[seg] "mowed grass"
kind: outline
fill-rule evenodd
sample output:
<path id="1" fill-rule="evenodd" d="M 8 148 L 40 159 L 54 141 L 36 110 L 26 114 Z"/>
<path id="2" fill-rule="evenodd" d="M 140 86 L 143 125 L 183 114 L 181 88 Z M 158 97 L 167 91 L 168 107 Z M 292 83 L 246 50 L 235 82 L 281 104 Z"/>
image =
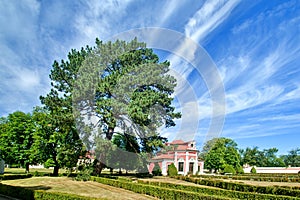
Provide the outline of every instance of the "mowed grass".
<path id="1" fill-rule="evenodd" d="M 25 168 L 5 168 L 4 173 L 7 174 L 24 174 L 25 172 Z M 52 173 L 53 171 L 53 169 L 41 168 L 30 168 L 29 171 L 30 173 L 34 173 L 35 171 L 43 173 Z M 60 168 L 59 173 L 65 173 L 66 171 L 65 169 L 61 169 Z"/>
<path id="2" fill-rule="evenodd" d="M 15 186 L 19 186 L 32 189 L 41 190 L 45 190 L 48 192 L 58 192 L 76 194 L 82 196 L 86 196 L 95 198 L 114 199 L 122 199 L 129 200 L 136 199 L 134 200 L 145 199 L 156 199 L 146 195 L 139 194 L 126 190 L 94 182 L 89 181 L 85 182 L 79 181 L 74 181 L 70 178 L 64 177 L 33 177 L 33 178 L 13 180 L 2 181 L 3 184 L 11 185 Z"/>

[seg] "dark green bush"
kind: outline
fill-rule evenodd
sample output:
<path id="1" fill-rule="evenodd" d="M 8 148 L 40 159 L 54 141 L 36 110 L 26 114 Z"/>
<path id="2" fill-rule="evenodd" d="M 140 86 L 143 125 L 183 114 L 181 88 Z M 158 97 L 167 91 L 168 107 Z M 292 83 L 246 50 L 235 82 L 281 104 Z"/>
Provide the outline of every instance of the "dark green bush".
<path id="1" fill-rule="evenodd" d="M 178 199 L 201 199 L 208 200 L 229 199 L 231 198 L 217 196 L 213 194 L 209 195 L 191 191 L 186 191 L 178 189 L 159 187 L 161 186 L 155 186 L 147 184 L 143 184 L 137 183 L 110 179 L 97 177 L 91 177 L 91 180 L 94 181 L 116 187 L 125 189 L 130 190 L 137 193 L 149 195 L 161 199 L 171 199 L 169 200 Z"/>
<path id="2" fill-rule="evenodd" d="M 244 174 L 244 172 L 243 167 L 239 165 L 236 170 L 237 174 Z"/>
<path id="3" fill-rule="evenodd" d="M 220 180 L 204 179 L 197 179 L 189 177 L 177 176 L 175 178 L 202 185 L 221 188 L 223 189 L 239 191 L 244 192 L 252 192 L 264 194 L 278 195 L 282 195 L 296 197 L 300 197 L 300 190 L 298 189 L 291 188 L 287 188 L 275 186 L 257 186 L 249 185 L 241 183 L 224 181 Z"/>
<path id="4" fill-rule="evenodd" d="M 223 171 L 225 175 L 226 174 L 236 174 L 236 172 L 233 166 L 231 165 L 226 165 Z"/>
<path id="5" fill-rule="evenodd" d="M 184 191 L 188 191 L 209 195 L 213 195 L 236 199 L 279 199 L 283 200 L 290 199 L 295 199 L 295 198 L 287 196 L 281 196 L 269 194 L 259 194 L 251 192 L 243 192 L 239 191 L 225 190 L 217 188 L 209 188 L 205 187 L 191 186 L 183 185 L 172 183 L 159 182 L 153 181 L 154 182 L 149 181 L 139 180 L 138 182 L 141 184 L 147 184 L 171 189 L 175 189 Z"/>
<path id="6" fill-rule="evenodd" d="M 160 167 L 157 162 L 156 164 L 155 162 L 155 165 L 152 171 L 152 174 L 155 176 L 161 176 L 162 174 L 162 172 Z"/>
<path id="7" fill-rule="evenodd" d="M 168 171 L 167 169 L 168 176 L 174 176 L 178 175 L 178 173 L 177 169 L 174 164 L 173 162 L 172 165 L 171 163 L 168 167 Z"/>
<path id="8" fill-rule="evenodd" d="M 256 174 L 256 171 L 255 167 L 252 167 L 250 172 L 253 174 Z"/>

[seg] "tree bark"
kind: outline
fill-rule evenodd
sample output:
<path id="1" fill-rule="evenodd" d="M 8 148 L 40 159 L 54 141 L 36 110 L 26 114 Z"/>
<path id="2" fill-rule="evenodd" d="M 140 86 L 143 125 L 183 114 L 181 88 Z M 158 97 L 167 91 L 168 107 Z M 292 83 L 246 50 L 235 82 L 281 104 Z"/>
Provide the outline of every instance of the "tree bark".
<path id="1" fill-rule="evenodd" d="M 28 173 L 29 173 L 29 163 L 26 163 L 25 165 L 26 167 L 25 172 Z"/>
<path id="2" fill-rule="evenodd" d="M 111 140 L 114 132 L 114 128 L 110 128 L 112 127 L 108 128 L 108 130 L 106 134 L 106 138 L 107 140 Z"/>
<path id="3" fill-rule="evenodd" d="M 59 168 L 59 166 L 54 166 L 53 175 L 54 176 L 58 176 Z"/>

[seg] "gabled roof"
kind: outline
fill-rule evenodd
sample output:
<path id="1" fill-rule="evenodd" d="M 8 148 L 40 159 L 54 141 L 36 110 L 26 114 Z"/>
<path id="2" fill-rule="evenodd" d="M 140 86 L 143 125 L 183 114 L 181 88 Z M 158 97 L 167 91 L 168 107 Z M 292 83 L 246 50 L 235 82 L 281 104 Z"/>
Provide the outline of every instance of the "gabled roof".
<path id="1" fill-rule="evenodd" d="M 166 154 L 161 154 L 157 156 L 156 155 L 153 159 L 152 157 L 153 160 L 168 159 L 174 159 L 174 155 Z"/>
<path id="2" fill-rule="evenodd" d="M 189 142 L 185 142 L 182 140 L 175 140 L 167 144 L 175 145 L 178 144 L 178 145 L 181 144 L 186 144 Z"/>

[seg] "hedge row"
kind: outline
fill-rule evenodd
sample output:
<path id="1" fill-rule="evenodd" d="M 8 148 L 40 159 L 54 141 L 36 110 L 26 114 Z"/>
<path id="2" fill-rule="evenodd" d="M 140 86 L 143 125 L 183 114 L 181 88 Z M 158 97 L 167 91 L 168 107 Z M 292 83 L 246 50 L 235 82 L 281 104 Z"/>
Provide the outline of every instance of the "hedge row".
<path id="1" fill-rule="evenodd" d="M 85 197 L 72 194 L 68 194 L 56 192 L 49 192 L 38 190 L 32 190 L 21 187 L 15 186 L 5 185 L 0 183 L 0 194 L 22 199 L 26 200 L 30 200 L 34 199 L 39 200 L 95 200 L 96 198 Z"/>
<path id="2" fill-rule="evenodd" d="M 201 179 L 197 179 L 189 177 L 179 176 L 177 176 L 173 178 L 175 178 L 202 185 L 210 186 L 230 190 L 246 192 L 252 192 L 264 194 L 281 195 L 296 197 L 300 197 L 300 190 L 296 190 L 292 188 L 281 187 L 277 186 L 259 186 L 249 185 L 241 183 L 224 181 L 220 180 Z"/>
<path id="3" fill-rule="evenodd" d="M 10 180 L 19 179 L 30 178 L 33 176 L 30 174 L 3 174 L 5 175 L 0 175 L 0 180 Z"/>
<path id="4" fill-rule="evenodd" d="M 178 189 L 174 189 L 159 187 L 146 184 L 142 184 L 134 182 L 125 181 L 109 179 L 110 178 L 91 177 L 91 180 L 94 181 L 112 186 L 129 190 L 137 193 L 149 195 L 161 199 L 193 199 L 214 200 L 218 200 L 231 199 L 226 197 L 221 197 L 214 195 L 208 195 L 195 192 L 179 190 Z"/>
<path id="5" fill-rule="evenodd" d="M 278 200 L 299 199 L 294 197 L 286 196 L 282 196 L 267 194 L 262 194 L 247 192 L 233 191 L 216 188 L 211 188 L 194 186 L 190 186 L 171 183 L 159 182 L 154 182 L 150 181 L 138 180 L 139 183 L 152 185 L 162 187 L 173 189 L 188 191 L 205 194 L 210 195 L 214 195 L 221 196 L 238 199 L 270 199 L 270 200 L 274 199 Z"/>
<path id="6" fill-rule="evenodd" d="M 203 175 L 196 175 L 198 176 L 193 176 L 191 177 L 208 178 L 214 178 L 225 179 L 242 180 L 246 180 L 261 181 L 278 182 L 300 182 L 300 177 L 298 176 L 273 176 L 275 177 L 269 176 L 270 177 L 266 176 L 223 176 L 217 175 L 219 176 Z"/>

